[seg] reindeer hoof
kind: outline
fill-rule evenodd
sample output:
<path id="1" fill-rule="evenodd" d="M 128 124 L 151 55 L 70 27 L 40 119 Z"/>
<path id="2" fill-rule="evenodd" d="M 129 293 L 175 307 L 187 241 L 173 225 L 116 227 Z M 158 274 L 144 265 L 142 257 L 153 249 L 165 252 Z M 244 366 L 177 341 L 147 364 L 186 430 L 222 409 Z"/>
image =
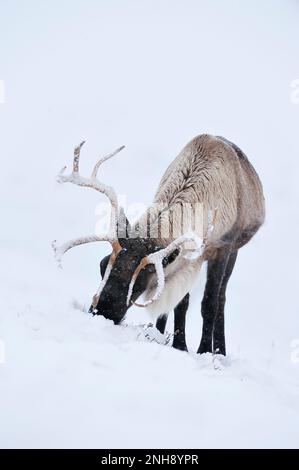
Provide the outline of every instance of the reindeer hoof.
<path id="1" fill-rule="evenodd" d="M 186 344 L 184 343 L 178 342 L 174 342 L 172 346 L 175 350 L 176 349 L 183 351 L 188 352 L 188 349 Z"/>

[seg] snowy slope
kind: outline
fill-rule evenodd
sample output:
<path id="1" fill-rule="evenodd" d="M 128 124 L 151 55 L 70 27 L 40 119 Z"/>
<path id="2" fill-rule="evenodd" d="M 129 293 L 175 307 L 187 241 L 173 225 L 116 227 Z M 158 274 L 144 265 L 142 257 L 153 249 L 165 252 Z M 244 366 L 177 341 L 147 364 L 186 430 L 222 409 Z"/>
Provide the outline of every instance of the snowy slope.
<path id="1" fill-rule="evenodd" d="M 294 1 L 242 1 L 242 8 L 233 1 L 141 2 L 62 1 L 45 4 L 31 0 L 27 2 L 15 1 L 1 7 L 0 78 L 5 80 L 5 103 L 0 104 L 1 177 L 0 360 L 0 447 L 299 447 L 299 364 L 298 277 L 296 244 L 299 234 L 298 139 L 299 105 L 290 100 L 291 82 L 298 77 L 298 3 Z M 205 272 L 192 293 L 187 325 L 188 354 L 171 349 L 172 318 L 168 323 L 166 336 L 143 326 L 152 321 L 142 309 L 131 309 L 123 326 L 116 327 L 104 318 L 92 318 L 84 312 L 99 283 L 99 261 L 110 249 L 105 243 L 77 248 L 65 256 L 63 271 L 56 268 L 50 244 L 55 237 L 60 241 L 93 232 L 103 199 L 94 192 L 70 186 L 58 186 L 55 181 L 56 172 L 71 161 L 73 147 L 85 137 L 87 142 L 82 155 L 82 171 L 86 175 L 99 155 L 126 143 L 127 149 L 104 166 L 100 176 L 126 198 L 129 211 L 132 203 L 149 204 L 164 169 L 188 140 L 202 131 L 224 136 L 236 142 L 248 155 L 263 180 L 267 205 L 267 222 L 253 241 L 242 249 L 228 289 L 226 315 L 228 357 L 196 356 L 201 331 L 200 304 Z"/>

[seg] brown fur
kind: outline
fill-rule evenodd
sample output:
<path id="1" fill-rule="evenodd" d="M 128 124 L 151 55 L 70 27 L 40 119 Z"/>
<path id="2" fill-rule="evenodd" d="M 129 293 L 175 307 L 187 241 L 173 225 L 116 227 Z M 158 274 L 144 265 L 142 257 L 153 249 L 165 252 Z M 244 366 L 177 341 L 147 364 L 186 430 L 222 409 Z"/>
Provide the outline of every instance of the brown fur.
<path id="1" fill-rule="evenodd" d="M 239 248 L 248 242 L 263 223 L 265 215 L 264 198 L 261 183 L 257 174 L 244 153 L 235 145 L 223 138 L 204 134 L 196 137 L 187 144 L 167 169 L 161 180 L 152 205 L 148 209 L 138 222 L 139 227 L 158 224 L 170 224 L 172 229 L 181 225 L 181 221 L 175 210 L 177 206 L 188 203 L 192 205 L 202 203 L 202 222 L 196 234 L 201 237 L 206 233 L 208 222 L 208 215 L 211 211 L 215 214 L 214 228 L 207 241 L 203 258 L 191 262 L 181 258 L 165 269 L 166 284 L 161 299 L 150 306 L 149 310 L 155 315 L 168 311 L 174 307 L 190 290 L 202 265 L 202 261 L 217 258 L 220 251 L 225 245 L 229 245 L 232 250 Z M 173 235 L 166 238 L 160 235 L 156 241 L 159 246 L 166 246 L 176 237 Z M 150 298 L 157 287 L 153 278 L 145 294 L 145 298 Z"/>

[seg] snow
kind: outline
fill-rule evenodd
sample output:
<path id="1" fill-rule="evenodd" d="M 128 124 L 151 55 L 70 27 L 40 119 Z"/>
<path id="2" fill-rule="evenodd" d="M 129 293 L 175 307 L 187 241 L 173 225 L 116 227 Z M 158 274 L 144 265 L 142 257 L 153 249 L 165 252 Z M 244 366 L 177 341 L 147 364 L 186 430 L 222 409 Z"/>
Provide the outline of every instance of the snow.
<path id="1" fill-rule="evenodd" d="M 25 2 L 17 1 L 1 6 L 0 77 L 5 96 L 0 98 L 1 176 L 0 363 L 0 447 L 156 447 L 160 448 L 225 447 L 299 447 L 299 358 L 297 241 L 299 236 L 298 187 L 298 132 L 299 104 L 291 98 L 298 75 L 298 2 L 273 0 L 242 2 L 223 0 L 209 3 L 202 1 L 152 1 L 100 2 L 93 1 Z M 56 238 L 59 242 L 94 232 L 104 195 L 70 185 L 58 185 L 54 178 L 63 164 L 71 164 L 74 145 L 85 137 L 88 141 L 80 167 L 83 175 L 89 174 L 99 156 L 125 142 L 122 158 L 109 160 L 101 169 L 100 180 L 127 197 L 128 205 L 150 203 L 163 171 L 190 138 L 204 132 L 226 136 L 244 150 L 259 173 L 265 189 L 267 222 L 251 243 L 241 250 L 228 288 L 226 314 L 227 358 L 196 355 L 201 329 L 200 304 L 205 278 L 204 270 L 191 295 L 187 324 L 189 354 L 171 349 L 172 317 L 168 322 L 166 336 L 144 326 L 150 320 L 143 308 L 131 307 L 124 326 L 115 326 L 109 321 L 85 313 L 100 283 L 99 260 L 112 250 L 107 242 L 89 244 L 72 250 L 65 255 L 63 270 L 57 269 L 50 242 Z"/>

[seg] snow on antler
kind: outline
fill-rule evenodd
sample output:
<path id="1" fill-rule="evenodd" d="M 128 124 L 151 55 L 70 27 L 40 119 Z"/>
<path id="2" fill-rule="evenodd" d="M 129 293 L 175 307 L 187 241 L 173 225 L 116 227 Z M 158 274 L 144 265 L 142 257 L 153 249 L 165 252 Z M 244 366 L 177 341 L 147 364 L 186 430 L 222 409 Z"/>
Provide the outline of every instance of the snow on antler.
<path id="1" fill-rule="evenodd" d="M 163 291 L 165 284 L 165 276 L 163 268 L 163 259 L 171 254 L 177 249 L 181 250 L 182 245 L 188 242 L 194 242 L 196 246 L 184 255 L 186 259 L 193 260 L 203 256 L 206 245 L 213 231 L 217 208 L 214 211 L 208 210 L 208 218 L 207 229 L 204 237 L 200 238 L 194 232 L 187 233 L 179 237 L 169 244 L 166 248 L 162 249 L 143 258 L 134 273 L 130 283 L 127 298 L 127 305 L 131 304 L 130 303 L 133 291 L 134 285 L 139 273 L 146 265 L 150 264 L 154 265 L 157 277 L 157 288 L 153 297 L 141 304 L 134 302 L 134 304 L 140 307 L 145 307 L 151 304 L 155 301 L 159 299 Z"/>
<path id="2" fill-rule="evenodd" d="M 52 247 L 54 251 L 56 260 L 57 260 L 59 268 L 60 267 L 62 267 L 61 263 L 63 255 L 69 250 L 74 247 L 77 246 L 93 242 L 103 241 L 107 241 L 111 243 L 113 242 L 113 239 L 111 238 L 107 235 L 91 235 L 83 237 L 82 237 L 70 240 L 59 246 L 57 246 L 57 243 L 55 239 L 52 243 Z"/>
<path id="3" fill-rule="evenodd" d="M 116 247 L 117 242 L 116 233 L 116 222 L 119 210 L 118 205 L 117 195 L 113 187 L 107 185 L 101 182 L 97 179 L 97 175 L 99 168 L 102 164 L 104 162 L 120 152 L 125 146 L 121 146 L 113 152 L 99 159 L 94 167 L 90 178 L 82 177 L 79 173 L 79 166 L 81 149 L 85 142 L 83 140 L 74 150 L 73 167 L 72 172 L 68 175 L 64 174 L 66 167 L 62 168 L 57 177 L 57 181 L 60 183 L 66 183 L 68 182 L 79 186 L 92 188 L 101 193 L 102 193 L 110 200 L 111 204 L 110 229 L 108 235 L 91 235 L 71 240 L 57 247 L 55 240 L 52 244 L 56 258 L 60 266 L 62 257 L 65 252 L 74 247 L 83 244 L 100 241 L 107 241 Z"/>
<path id="4" fill-rule="evenodd" d="M 129 305 L 131 300 L 132 295 L 135 282 L 139 273 L 146 265 L 150 264 L 154 265 L 157 277 L 157 288 L 155 293 L 153 297 L 142 304 L 136 303 L 134 304 L 141 307 L 146 307 L 155 301 L 159 299 L 163 291 L 165 284 L 165 276 L 163 268 L 163 259 L 168 256 L 172 253 L 177 249 L 181 249 L 182 245 L 187 242 L 195 242 L 196 246 L 195 250 L 203 250 L 203 240 L 193 233 L 185 234 L 179 237 L 172 242 L 165 248 L 158 251 L 159 252 L 152 253 L 142 259 L 139 265 L 135 271 L 130 284 L 128 292 L 127 301 L 127 305 Z"/>
<path id="5" fill-rule="evenodd" d="M 101 158 L 95 165 L 90 178 L 86 178 L 79 175 L 79 167 L 80 153 L 81 149 L 85 142 L 84 140 L 80 145 L 75 148 L 74 153 L 73 166 L 73 170 L 71 174 L 67 175 L 64 174 L 66 167 L 63 167 L 57 177 L 57 181 L 60 183 L 64 183 L 68 182 L 79 186 L 92 188 L 104 194 L 110 200 L 112 207 L 111 215 L 110 228 L 111 230 L 115 224 L 115 218 L 118 214 L 118 204 L 117 195 L 113 187 L 107 185 L 97 179 L 98 170 L 102 163 L 109 159 L 118 153 L 126 147 L 122 146 L 120 147 L 113 152 Z"/>

